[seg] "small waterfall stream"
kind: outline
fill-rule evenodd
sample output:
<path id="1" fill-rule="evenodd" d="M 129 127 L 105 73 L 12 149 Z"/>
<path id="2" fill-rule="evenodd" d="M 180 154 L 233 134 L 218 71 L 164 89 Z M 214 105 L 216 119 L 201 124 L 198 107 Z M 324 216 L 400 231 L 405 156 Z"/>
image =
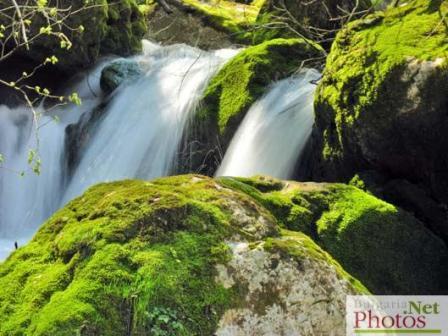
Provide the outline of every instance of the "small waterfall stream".
<path id="1" fill-rule="evenodd" d="M 32 236 L 41 223 L 57 209 L 95 183 L 127 178 L 152 178 L 169 174 L 174 161 L 184 128 L 209 79 L 216 73 L 224 62 L 236 54 L 238 50 L 225 49 L 212 52 L 206 52 L 184 45 L 164 47 L 145 41 L 143 54 L 132 58 L 138 63 L 143 71 L 143 76 L 131 84 L 118 88 L 111 98 L 103 112 L 104 116 L 80 156 L 80 161 L 76 166 L 71 177 L 67 176 L 64 149 L 65 130 L 68 124 L 76 123 L 82 114 L 91 112 L 101 101 L 99 82 L 100 73 L 106 63 L 101 64 L 68 92 L 79 92 L 83 102 L 81 106 L 69 106 L 52 111 L 52 115 L 46 115 L 45 110 L 38 123 L 42 126 L 38 132 L 40 141 L 39 150 L 42 161 L 42 174 L 38 176 L 32 173 L 27 162 L 28 151 L 36 146 L 30 110 L 24 107 L 11 109 L 0 105 L 0 151 L 5 159 L 4 168 L 0 169 L 0 260 L 7 256 L 14 247 L 14 241 L 25 242 Z M 54 114 L 60 118 L 58 123 L 51 121 Z M 21 171 L 27 171 L 23 177 L 18 176 Z"/>
<path id="2" fill-rule="evenodd" d="M 27 162 L 28 150 L 36 147 L 36 137 L 30 110 L 24 107 L 12 108 L 0 105 L 0 151 L 6 160 L 0 172 L 0 260 L 6 257 L 14 247 L 14 240 L 20 245 L 28 240 L 44 220 L 71 199 L 83 193 L 89 186 L 101 182 L 130 178 L 147 179 L 171 174 L 184 130 L 197 105 L 209 80 L 229 58 L 233 57 L 239 50 L 225 49 L 212 52 L 206 52 L 184 45 L 162 47 L 144 40 L 144 53 L 130 59 L 137 62 L 143 75 L 134 81 L 120 87 L 109 97 L 103 97 L 99 83 L 102 69 L 112 60 L 103 62 L 81 78 L 68 92 L 78 92 L 84 103 L 80 106 L 64 106 L 48 112 L 38 108 L 42 115 L 39 121 L 39 151 L 42 162 L 41 176 L 33 175 Z M 250 108 L 229 147 L 217 175 L 251 176 L 257 174 L 265 174 L 281 178 L 289 178 L 300 153 L 310 134 L 313 122 L 313 96 L 316 85 L 309 83 L 320 76 L 316 70 L 307 70 L 294 77 L 274 83 L 265 95 Z M 68 125 L 89 121 L 93 111 L 106 101 L 100 116 L 79 152 L 78 158 L 69 174 L 67 167 L 66 129 Z M 58 116 L 59 122 L 52 121 L 54 116 Z M 20 177 L 22 171 L 27 173 Z"/>
<path id="3" fill-rule="evenodd" d="M 46 113 L 41 107 L 36 108 L 36 112 L 41 114 L 37 125 L 39 141 L 39 156 L 42 163 L 40 175 L 35 175 L 27 161 L 29 149 L 36 149 L 36 127 L 33 127 L 31 110 L 27 107 L 9 108 L 0 104 L 0 151 L 5 159 L 4 165 L 0 170 L 0 260 L 4 258 L 12 249 L 16 240 L 20 245 L 28 240 L 34 233 L 37 227 L 59 207 L 64 183 L 64 172 L 63 168 L 65 128 L 72 123 L 76 123 L 82 114 L 93 109 L 101 100 L 91 92 L 100 92 L 99 81 L 102 65 L 100 64 L 75 84 L 71 85 L 67 92 L 77 92 L 83 101 L 82 106 L 70 105 L 54 109 L 50 113 Z M 55 115 L 59 119 L 58 123 L 54 119 Z"/>
<path id="4" fill-rule="evenodd" d="M 147 179 L 167 175 L 172 167 L 177 149 L 187 121 L 201 97 L 206 84 L 210 78 L 226 60 L 236 54 L 237 50 L 221 50 L 209 53 L 183 45 L 159 47 L 146 41 L 145 54 L 135 59 L 146 72 L 145 76 L 116 93 L 108 107 L 107 114 L 96 131 L 64 195 L 64 203 L 74 197 L 79 195 L 89 186 L 99 182 L 117 180 L 127 178 L 138 178 Z"/>
<path id="5" fill-rule="evenodd" d="M 248 177 L 260 174 L 285 179 L 291 178 L 296 163 L 311 133 L 314 117 L 313 102 L 316 85 L 311 82 L 321 77 L 318 71 L 311 69 L 300 72 L 298 76 L 285 79 L 273 84 L 266 95 L 259 100 L 250 108 L 232 140 L 230 145 L 217 172 L 217 176 L 239 176 Z"/>

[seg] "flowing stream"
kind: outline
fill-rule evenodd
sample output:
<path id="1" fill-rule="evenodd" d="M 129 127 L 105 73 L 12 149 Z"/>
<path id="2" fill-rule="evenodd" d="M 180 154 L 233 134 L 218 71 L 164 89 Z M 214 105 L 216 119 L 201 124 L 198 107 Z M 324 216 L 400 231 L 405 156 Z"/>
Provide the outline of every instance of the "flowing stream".
<path id="1" fill-rule="evenodd" d="M 208 81 L 228 59 L 236 54 L 238 50 L 225 49 L 212 52 L 206 52 L 184 45 L 162 47 L 144 40 L 144 53 L 133 58 L 143 71 L 143 76 L 131 84 L 119 87 L 108 102 L 101 121 L 81 154 L 72 176 L 66 176 L 65 130 L 68 125 L 77 122 L 82 114 L 91 112 L 102 100 L 99 82 L 101 70 L 107 62 L 98 66 L 68 92 L 79 92 L 83 102 L 80 107 L 72 106 L 52 111 L 50 115 L 39 109 L 43 114 L 39 121 L 39 151 L 42 163 L 42 173 L 39 177 L 31 172 L 27 159 L 29 150 L 36 147 L 36 134 L 30 110 L 24 107 L 11 109 L 0 105 L 0 150 L 5 160 L 0 173 L 0 260 L 8 255 L 17 241 L 20 245 L 31 237 L 42 222 L 60 207 L 95 183 L 128 178 L 152 178 L 169 174 L 175 159 L 184 128 Z M 54 114 L 60 118 L 59 122 L 51 121 Z M 22 170 L 26 175 L 20 177 Z"/>
<path id="2" fill-rule="evenodd" d="M 260 174 L 285 179 L 291 178 L 293 171 L 301 153 L 310 135 L 314 121 L 313 99 L 316 86 L 313 82 L 321 76 L 315 69 L 303 70 L 298 76 L 285 79 L 273 84 L 267 94 L 259 100 L 250 108 L 232 140 L 230 145 L 217 172 L 217 176 L 239 176 L 248 177 Z"/>
<path id="3" fill-rule="evenodd" d="M 67 92 L 78 92 L 83 102 L 81 106 L 69 105 L 46 111 L 40 106 L 36 112 L 41 113 L 36 130 L 31 111 L 27 107 L 9 108 L 0 104 L 0 152 L 5 160 L 0 171 L 0 260 L 5 258 L 14 247 L 14 241 L 21 245 L 30 239 L 41 223 L 68 201 L 84 192 L 89 186 L 101 182 L 130 178 L 150 179 L 172 173 L 183 132 L 197 105 L 209 80 L 225 62 L 239 51 L 229 48 L 208 53 L 185 45 L 162 47 L 144 40 L 144 53 L 129 59 L 138 64 L 143 73 L 138 79 L 120 86 L 108 97 L 103 96 L 99 83 L 102 69 L 114 59 L 103 61 L 73 85 L 67 85 Z M 312 102 L 315 85 L 309 82 L 319 77 L 319 72 L 312 70 L 307 70 L 294 77 L 274 83 L 265 95 L 251 107 L 231 143 L 217 174 L 247 176 L 258 174 L 266 174 L 281 178 L 290 177 L 302 149 L 310 134 L 313 122 Z M 67 163 L 67 125 L 87 123 L 99 106 L 103 106 L 100 119 L 90 124 L 92 128 L 79 151 L 78 159 L 69 171 Z M 38 148 L 42 164 L 40 176 L 33 173 L 28 162 L 28 150 Z M 57 115 L 59 122 L 53 120 Z"/>

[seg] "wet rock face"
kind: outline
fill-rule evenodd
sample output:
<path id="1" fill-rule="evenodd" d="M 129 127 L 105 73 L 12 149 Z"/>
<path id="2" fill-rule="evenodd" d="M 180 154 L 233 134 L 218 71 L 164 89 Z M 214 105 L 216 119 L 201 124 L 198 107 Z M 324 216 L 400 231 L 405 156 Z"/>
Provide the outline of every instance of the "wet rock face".
<path id="1" fill-rule="evenodd" d="M 447 7 L 447 1 L 411 1 L 356 22 L 339 33 L 328 59 L 326 71 L 317 92 L 315 107 L 316 113 L 316 125 L 313 136 L 312 172 L 309 177 L 322 180 L 342 180 L 351 178 L 356 171 L 375 170 L 391 178 L 403 178 L 425 187 L 434 199 L 443 203 L 448 203 L 448 156 L 447 152 L 448 140 L 445 135 L 448 131 L 448 62 L 446 58 L 447 33 L 446 26 L 441 18 Z"/>
<path id="2" fill-rule="evenodd" d="M 120 59 L 112 62 L 108 65 L 102 70 L 101 75 L 100 84 L 101 88 L 106 95 L 111 93 L 122 84 L 135 80 L 142 76 L 143 72 L 139 65 L 136 61 L 124 59 Z"/>

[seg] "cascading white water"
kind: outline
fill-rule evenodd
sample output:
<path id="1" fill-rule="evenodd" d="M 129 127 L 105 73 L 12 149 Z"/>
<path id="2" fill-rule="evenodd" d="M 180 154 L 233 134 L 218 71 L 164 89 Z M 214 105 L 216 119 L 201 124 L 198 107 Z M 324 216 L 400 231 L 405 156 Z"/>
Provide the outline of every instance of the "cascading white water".
<path id="1" fill-rule="evenodd" d="M 173 165 L 177 149 L 187 121 L 200 98 L 208 80 L 227 59 L 236 54 L 237 50 L 221 50 L 213 53 L 209 53 L 184 45 L 162 47 L 146 42 L 144 55 L 135 58 L 147 74 L 134 83 L 121 89 L 115 96 L 107 109 L 107 115 L 95 132 L 95 136 L 83 156 L 64 197 L 65 202 L 82 193 L 87 187 L 99 182 L 117 180 L 128 178 L 142 178 L 147 179 L 167 175 Z"/>
<path id="2" fill-rule="evenodd" d="M 104 116 L 89 142 L 67 186 L 63 182 L 66 178 L 64 168 L 64 139 L 66 126 L 77 121 L 82 113 L 90 113 L 100 102 L 99 77 L 104 64 L 99 66 L 72 90 L 80 94 L 84 104 L 79 107 L 66 107 L 55 111 L 61 120 L 58 124 L 51 121 L 51 116 L 44 115 L 40 120 L 40 124 L 47 124 L 38 131 L 40 142 L 39 149 L 42 162 L 42 173 L 39 177 L 29 172 L 22 178 L 16 173 L 31 169 L 27 163 L 28 149 L 36 147 L 30 111 L 26 108 L 11 109 L 0 105 L 0 151 L 5 157 L 4 168 L 0 169 L 0 259 L 4 258 L 14 246 L 14 241 L 22 242 L 28 240 L 40 224 L 59 207 L 95 183 L 126 178 L 150 178 L 166 175 L 170 172 L 184 128 L 209 79 L 225 61 L 236 54 L 237 50 L 226 49 L 213 52 L 206 52 L 183 45 L 164 47 L 144 41 L 144 54 L 133 58 L 144 71 L 144 75 L 134 83 L 118 88 L 104 112 Z"/>
<path id="3" fill-rule="evenodd" d="M 316 85 L 311 82 L 318 79 L 320 75 L 316 70 L 311 69 L 303 71 L 297 76 L 274 83 L 266 95 L 259 100 L 250 108 L 232 140 L 230 145 L 217 172 L 217 176 L 243 176 L 247 177 L 259 174 L 268 175 L 279 178 L 286 179 L 291 177 L 296 163 L 310 135 L 314 121 L 313 101 Z"/>
<path id="4" fill-rule="evenodd" d="M 67 92 L 77 92 L 84 102 L 82 106 L 72 105 L 54 109 L 50 112 L 46 112 L 40 107 L 36 108 L 36 113 L 41 115 L 38 119 L 38 125 L 33 125 L 33 115 L 28 107 L 9 108 L 0 104 L 0 152 L 3 156 L 5 161 L 0 170 L 0 261 L 12 250 L 15 241 L 21 244 L 30 238 L 39 224 L 41 223 L 59 207 L 63 186 L 63 159 L 65 128 L 69 124 L 77 121 L 81 114 L 92 109 L 99 103 L 99 99 L 94 92 L 99 92 L 99 79 L 102 66 L 98 66 L 80 81 L 71 87 Z M 37 150 L 42 163 L 40 176 L 33 173 L 27 161 L 29 150 Z M 40 146 L 37 147 L 36 128 Z M 55 115 L 59 119 L 58 123 L 54 119 Z"/>

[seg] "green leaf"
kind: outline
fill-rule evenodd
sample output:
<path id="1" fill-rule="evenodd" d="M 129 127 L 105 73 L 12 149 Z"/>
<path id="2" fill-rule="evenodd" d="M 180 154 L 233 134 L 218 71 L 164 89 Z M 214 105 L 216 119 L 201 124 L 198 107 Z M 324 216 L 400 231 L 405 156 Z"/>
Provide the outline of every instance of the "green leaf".
<path id="1" fill-rule="evenodd" d="M 37 153 L 33 150 L 29 150 L 28 155 L 28 157 L 27 161 L 29 165 L 31 165 L 35 158 L 36 154 Z"/>
<path id="2" fill-rule="evenodd" d="M 74 93 L 73 93 L 68 97 L 69 101 L 73 103 L 78 106 L 82 104 L 82 102 L 80 98 L 76 92 Z"/>
<path id="3" fill-rule="evenodd" d="M 43 8 L 47 5 L 47 0 L 37 0 L 37 4 L 38 8 L 42 9 Z"/>

